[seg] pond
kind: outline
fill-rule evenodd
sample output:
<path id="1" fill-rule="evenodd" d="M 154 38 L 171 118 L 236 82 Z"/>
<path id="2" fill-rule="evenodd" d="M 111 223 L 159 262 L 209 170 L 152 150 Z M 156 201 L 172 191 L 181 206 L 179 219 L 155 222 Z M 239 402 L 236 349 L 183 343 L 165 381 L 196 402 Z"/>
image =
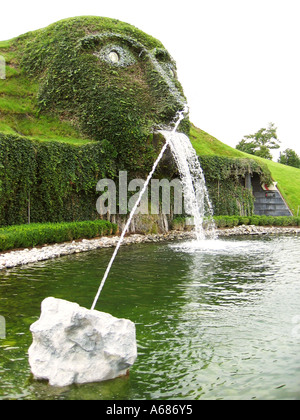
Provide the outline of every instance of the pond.
<path id="1" fill-rule="evenodd" d="M 108 312 L 117 317 L 125 317 L 135 322 L 137 331 L 138 357 L 128 376 L 105 382 L 57 388 L 33 379 L 28 362 L 27 351 L 32 341 L 29 326 L 39 318 L 41 301 L 49 296 L 65 299 L 90 308 L 113 250 L 103 249 L 12 269 L 0 273 L 0 315 L 5 322 L 5 337 L 0 338 L 0 399 L 83 399 L 122 400 L 149 399 L 156 400 L 185 399 L 189 400 L 210 399 L 300 399 L 300 237 L 287 236 L 226 238 L 207 242 L 200 247 L 181 242 L 133 245 L 121 247 L 96 307 L 100 311 Z"/>

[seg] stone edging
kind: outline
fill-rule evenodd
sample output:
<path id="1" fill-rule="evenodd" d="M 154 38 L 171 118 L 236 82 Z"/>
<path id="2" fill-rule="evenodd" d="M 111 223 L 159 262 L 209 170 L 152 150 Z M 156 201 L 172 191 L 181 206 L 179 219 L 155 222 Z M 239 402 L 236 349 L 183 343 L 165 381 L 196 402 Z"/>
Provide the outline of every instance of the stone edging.
<path id="1" fill-rule="evenodd" d="M 112 247 L 117 244 L 119 237 L 114 235 L 113 237 L 104 237 L 93 239 L 61 243 L 61 244 L 46 245 L 39 248 L 16 250 L 0 254 L 0 270 L 51 259 L 67 255 L 89 251 L 101 248 Z M 217 229 L 218 237 L 248 235 L 262 235 L 295 234 L 300 234 L 300 227 L 267 227 L 242 225 L 231 228 Z M 123 245 L 127 245 L 140 243 L 159 242 L 176 240 L 193 239 L 193 233 L 185 231 L 171 231 L 165 234 L 152 234 L 148 235 L 136 234 L 132 234 L 124 238 Z"/>

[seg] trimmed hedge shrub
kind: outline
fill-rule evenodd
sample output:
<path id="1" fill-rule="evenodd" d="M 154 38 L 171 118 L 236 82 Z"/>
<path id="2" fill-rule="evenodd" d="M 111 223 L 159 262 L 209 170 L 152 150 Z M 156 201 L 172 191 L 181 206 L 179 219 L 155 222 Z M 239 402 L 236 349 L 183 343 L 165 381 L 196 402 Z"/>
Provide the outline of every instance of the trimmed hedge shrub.
<path id="1" fill-rule="evenodd" d="M 231 228 L 235 226 L 242 225 L 268 226 L 280 226 L 284 227 L 289 226 L 300 226 L 300 217 L 275 216 L 265 216 L 267 215 L 260 216 L 256 215 L 247 217 L 241 216 L 230 216 L 225 215 L 221 216 L 214 216 L 213 218 L 215 222 L 217 228 Z M 185 217 L 175 217 L 172 222 L 172 229 L 182 230 L 186 229 L 185 221 Z"/>
<path id="2" fill-rule="evenodd" d="M 259 216 L 255 215 L 255 216 L 246 217 L 240 216 L 214 216 L 214 220 L 218 228 L 231 227 L 239 225 L 245 225 L 266 226 L 300 226 L 300 217 L 296 217 L 278 216 L 275 217 L 271 216 Z"/>
<path id="3" fill-rule="evenodd" d="M 103 220 L 98 220 L 96 221 L 89 221 L 65 223 L 53 223 L 22 225 L 6 227 L 0 229 L 0 251 L 3 251 L 15 248 L 22 248 L 33 247 L 50 243 L 59 243 L 84 238 L 92 238 L 105 235 L 115 234 L 118 228 L 117 225 Z"/>

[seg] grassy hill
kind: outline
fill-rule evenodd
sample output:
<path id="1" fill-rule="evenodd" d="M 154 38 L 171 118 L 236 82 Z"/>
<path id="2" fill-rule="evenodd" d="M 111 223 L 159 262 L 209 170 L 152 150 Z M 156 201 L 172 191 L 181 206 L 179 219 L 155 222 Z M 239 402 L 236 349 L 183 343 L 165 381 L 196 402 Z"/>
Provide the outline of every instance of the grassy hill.
<path id="1" fill-rule="evenodd" d="M 17 54 L 13 46 L 14 39 L 0 42 L 0 54 L 5 57 L 6 65 L 6 79 L 0 79 L 0 132 L 7 134 L 16 134 L 43 141 L 60 141 L 75 144 L 82 145 L 92 141 L 85 137 L 67 120 L 63 120 L 57 116 L 53 115 L 40 115 L 37 100 L 37 95 L 39 86 L 36 80 L 28 78 L 20 68 Z"/>
<path id="2" fill-rule="evenodd" d="M 214 155 L 231 157 L 234 158 L 253 159 L 266 165 L 271 173 L 273 180 L 277 182 L 277 185 L 281 193 L 295 216 L 297 215 L 298 207 L 300 204 L 300 169 L 295 168 L 277 163 L 273 161 L 268 160 L 244 153 L 225 144 L 210 135 L 202 130 L 192 125 L 190 136 L 191 141 L 196 151 L 199 156 L 204 155 L 214 156 Z"/>

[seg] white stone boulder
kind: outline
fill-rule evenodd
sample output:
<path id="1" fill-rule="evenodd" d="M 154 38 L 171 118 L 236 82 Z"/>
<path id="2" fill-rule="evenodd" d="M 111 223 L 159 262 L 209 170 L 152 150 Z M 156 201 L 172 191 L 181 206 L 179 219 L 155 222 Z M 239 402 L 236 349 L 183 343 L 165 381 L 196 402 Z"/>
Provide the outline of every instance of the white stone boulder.
<path id="1" fill-rule="evenodd" d="M 28 351 L 30 364 L 32 373 L 36 379 L 47 379 L 52 386 L 65 386 L 76 383 L 98 382 L 126 375 L 129 368 L 134 362 L 137 356 L 137 351 L 135 331 L 135 324 L 129 320 L 116 318 L 107 313 L 87 309 L 69 301 L 48 297 L 42 302 L 40 319 L 30 326 L 33 337 L 33 342 Z"/>

